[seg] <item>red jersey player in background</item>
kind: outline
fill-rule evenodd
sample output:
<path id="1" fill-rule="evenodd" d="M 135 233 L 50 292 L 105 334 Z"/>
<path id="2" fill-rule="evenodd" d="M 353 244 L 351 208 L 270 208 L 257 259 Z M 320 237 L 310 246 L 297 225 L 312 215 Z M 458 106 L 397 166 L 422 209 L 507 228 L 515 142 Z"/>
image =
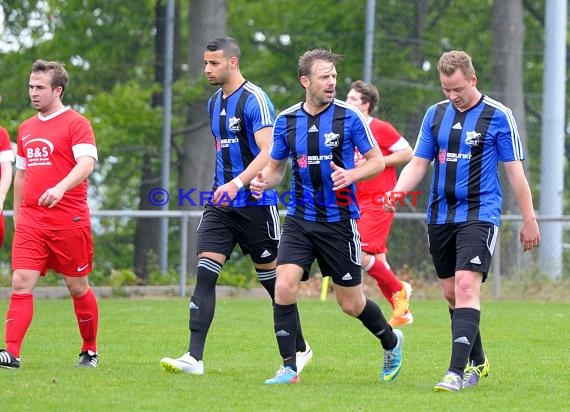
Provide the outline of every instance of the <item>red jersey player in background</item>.
<path id="1" fill-rule="evenodd" d="M 12 181 L 12 164 L 15 159 L 9 135 L 5 128 L 0 127 L 0 246 L 2 246 L 5 236 L 5 224 L 3 211 L 4 209 L 4 202 Z"/>
<path id="2" fill-rule="evenodd" d="M 6 318 L 5 332 L 6 350 L 0 350 L 0 368 L 19 368 L 22 342 L 32 320 L 34 307 L 33 294 L 37 282 L 50 268 L 62 275 L 72 299 L 81 337 L 83 341 L 77 365 L 92 368 L 98 365 L 96 342 L 98 325 L 98 304 L 87 278 L 92 268 L 93 247 L 90 214 L 87 202 L 87 178 L 92 172 L 98 157 L 93 130 L 88 120 L 68 106 L 64 106 L 61 99 L 68 84 L 68 74 L 62 63 L 38 60 L 33 63 L 29 79 L 29 95 L 32 105 L 39 113 L 20 124 L 17 138 L 16 173 L 14 179 L 14 215 L 15 231 L 12 253 L 12 292 Z"/>
<path id="3" fill-rule="evenodd" d="M 381 150 L 385 160 L 386 166 L 385 170 L 373 178 L 357 183 L 357 198 L 361 212 L 361 219 L 357 222 L 362 241 L 362 267 L 369 275 L 375 279 L 382 293 L 392 306 L 393 312 L 389 324 L 394 327 L 412 324 L 413 316 L 409 309 L 409 300 L 412 289 L 410 284 L 399 280 L 391 269 L 386 257 L 388 251 L 386 242 L 395 215 L 382 210 L 386 192 L 392 191 L 397 179 L 395 166 L 406 164 L 412 157 L 413 151 L 407 140 L 389 123 L 370 116 L 379 101 L 379 94 L 377 88 L 371 84 L 358 80 L 352 83 L 346 101 L 359 109 L 368 120 L 372 132 Z M 360 154 L 356 153 L 357 165 L 365 160 Z"/>

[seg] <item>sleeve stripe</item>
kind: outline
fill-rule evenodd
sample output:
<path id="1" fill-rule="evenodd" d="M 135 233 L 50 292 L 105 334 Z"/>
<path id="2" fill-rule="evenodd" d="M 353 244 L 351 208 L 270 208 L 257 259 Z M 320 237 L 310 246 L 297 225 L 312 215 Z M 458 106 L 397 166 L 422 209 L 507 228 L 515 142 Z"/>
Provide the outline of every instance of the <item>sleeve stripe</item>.
<path id="1" fill-rule="evenodd" d="M 260 109 L 262 119 L 262 123 L 266 125 L 272 125 L 271 113 L 269 107 L 266 97 L 262 91 L 259 87 L 254 85 L 248 82 L 244 86 L 244 88 L 253 94 L 257 101 Z"/>
<path id="2" fill-rule="evenodd" d="M 369 142 L 372 147 L 377 147 L 378 145 L 372 134 L 367 120 L 361 112 L 354 106 L 339 99 L 335 99 L 335 103 L 339 106 L 350 110 L 356 114 L 362 121 L 366 125 L 365 129 L 367 136 Z"/>
<path id="3" fill-rule="evenodd" d="M 522 144 L 518 130 L 516 126 L 516 122 L 512 113 L 510 109 L 499 102 L 487 96 L 484 97 L 484 102 L 490 106 L 495 108 L 502 113 L 506 118 L 511 134 L 511 141 L 515 158 L 518 160 L 524 160 L 524 152 Z"/>
<path id="4" fill-rule="evenodd" d="M 76 159 L 82 156 L 87 156 L 91 157 L 97 161 L 98 161 L 97 149 L 96 149 L 95 145 L 86 143 L 81 143 L 83 144 L 77 144 L 72 147 L 73 155 L 74 153 L 74 158 Z"/>
<path id="5" fill-rule="evenodd" d="M 8 150 L 0 151 L 0 162 L 14 162 L 15 160 L 14 151 L 11 149 Z"/>
<path id="6" fill-rule="evenodd" d="M 16 160 L 15 165 L 18 170 L 26 170 L 26 160 L 25 158 L 18 155 L 16 155 Z"/>

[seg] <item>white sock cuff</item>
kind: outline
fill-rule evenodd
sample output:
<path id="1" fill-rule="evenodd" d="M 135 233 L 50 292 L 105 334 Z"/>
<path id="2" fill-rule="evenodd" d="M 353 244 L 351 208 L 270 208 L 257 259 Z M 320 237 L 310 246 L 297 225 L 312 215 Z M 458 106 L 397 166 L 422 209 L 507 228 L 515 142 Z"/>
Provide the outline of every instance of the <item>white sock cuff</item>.
<path id="1" fill-rule="evenodd" d="M 367 266 L 363 268 L 366 272 L 374 265 L 376 258 L 375 260 L 375 256 L 371 255 L 370 256 L 370 260 Z"/>

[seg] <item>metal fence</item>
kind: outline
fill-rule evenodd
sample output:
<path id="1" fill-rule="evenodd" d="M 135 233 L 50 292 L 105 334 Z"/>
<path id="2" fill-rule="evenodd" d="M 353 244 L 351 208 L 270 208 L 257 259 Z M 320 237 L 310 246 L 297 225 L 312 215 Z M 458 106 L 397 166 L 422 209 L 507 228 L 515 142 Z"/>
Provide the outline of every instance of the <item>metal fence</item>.
<path id="1" fill-rule="evenodd" d="M 410 213 L 400 212 L 395 214 L 395 219 L 388 242 L 390 250 L 388 257 L 391 265 L 396 272 L 405 271 L 410 271 L 413 277 L 422 277 L 430 276 L 433 280 L 433 268 L 427 242 L 427 230 L 424 213 Z M 515 254 L 510 251 L 508 242 L 505 247 L 505 238 L 501 242 L 501 237 L 511 238 L 513 244 L 518 242 L 518 228 L 523 218 L 519 215 L 502 215 L 502 227 L 494 254 L 491 272 L 493 276 L 493 298 L 499 299 L 501 292 L 501 277 L 509 276 L 513 273 L 519 274 L 529 267 L 529 263 L 537 260 L 537 250 L 526 256 L 521 255 L 519 246 Z M 201 215 L 203 211 L 144 211 L 122 210 L 102 210 L 91 212 L 94 222 L 101 218 L 165 218 L 178 220 L 180 251 L 178 266 L 179 280 L 178 290 L 181 297 L 185 297 L 188 277 L 188 257 L 186 252 L 188 248 L 188 235 L 191 222 L 195 222 Z M 551 225 L 560 225 L 565 229 L 570 227 L 570 216 L 537 216 L 541 230 Z M 555 263 L 561 267 L 563 273 L 564 258 Z M 564 244 L 565 255 L 570 245 Z"/>

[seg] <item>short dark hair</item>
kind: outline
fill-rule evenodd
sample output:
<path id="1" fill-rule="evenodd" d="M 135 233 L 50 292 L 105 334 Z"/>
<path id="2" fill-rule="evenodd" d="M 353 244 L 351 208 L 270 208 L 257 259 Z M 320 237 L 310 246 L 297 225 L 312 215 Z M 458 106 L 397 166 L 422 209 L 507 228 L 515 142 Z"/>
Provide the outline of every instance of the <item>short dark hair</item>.
<path id="1" fill-rule="evenodd" d="M 298 63 L 298 78 L 311 75 L 312 64 L 316 61 L 326 61 L 335 64 L 344 57 L 329 50 L 325 49 L 312 49 L 314 50 L 307 51 L 299 58 Z"/>
<path id="2" fill-rule="evenodd" d="M 52 90 L 60 86 L 62 87 L 62 96 L 69 82 L 69 77 L 68 73 L 65 68 L 64 64 L 56 61 L 48 61 L 39 59 L 34 62 L 31 69 L 31 73 L 51 73 L 52 77 L 51 84 Z"/>
<path id="3" fill-rule="evenodd" d="M 233 57 L 237 57 L 239 61 L 241 55 L 241 51 L 238 42 L 234 39 L 225 35 L 224 37 L 217 37 L 209 41 L 206 47 L 206 51 L 214 51 L 223 50 L 224 56 L 229 58 Z"/>
<path id="4" fill-rule="evenodd" d="M 368 112 L 369 114 L 373 112 L 379 100 L 379 93 L 377 88 L 373 84 L 365 82 L 361 80 L 357 80 L 352 83 L 350 87 L 357 92 L 361 93 L 361 99 L 363 103 L 369 103 L 369 107 Z"/>

